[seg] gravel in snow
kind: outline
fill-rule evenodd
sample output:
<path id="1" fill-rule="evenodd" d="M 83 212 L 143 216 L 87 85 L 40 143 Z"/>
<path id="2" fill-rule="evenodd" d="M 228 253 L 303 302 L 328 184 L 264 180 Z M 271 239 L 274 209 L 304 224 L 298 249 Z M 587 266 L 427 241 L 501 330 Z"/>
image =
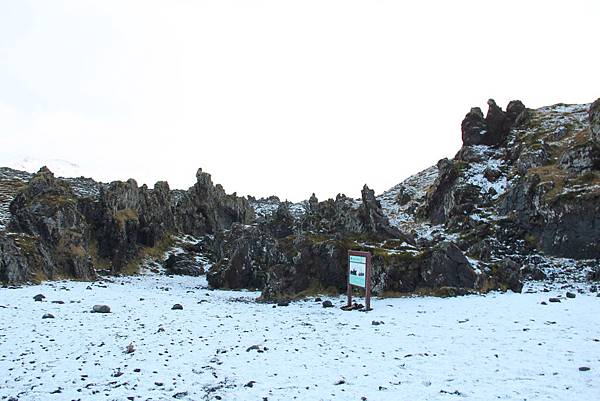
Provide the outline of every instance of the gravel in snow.
<path id="1" fill-rule="evenodd" d="M 580 294 L 568 300 L 560 289 L 519 294 L 500 293 L 444 299 L 428 297 L 374 299 L 372 313 L 344 312 L 336 308 L 322 308 L 320 301 L 297 301 L 284 308 L 255 302 L 256 292 L 208 291 L 205 278 L 148 275 L 95 283 L 75 282 L 56 282 L 14 289 L 0 288 L 0 399 L 30 400 L 138 400 L 360 400 L 490 400 L 495 399 L 518 400 L 592 400 L 600 393 L 600 315 L 596 313 L 600 299 L 589 293 Z M 89 313 L 94 304 L 109 304 L 112 314 Z M 343 297 L 326 298 L 338 306 L 345 302 Z M 562 302 L 540 304 L 561 294 Z M 47 299 L 35 303 L 33 297 L 41 292 Z M 172 310 L 173 304 L 181 304 L 184 310 Z M 41 319 L 48 312 L 54 319 Z"/>

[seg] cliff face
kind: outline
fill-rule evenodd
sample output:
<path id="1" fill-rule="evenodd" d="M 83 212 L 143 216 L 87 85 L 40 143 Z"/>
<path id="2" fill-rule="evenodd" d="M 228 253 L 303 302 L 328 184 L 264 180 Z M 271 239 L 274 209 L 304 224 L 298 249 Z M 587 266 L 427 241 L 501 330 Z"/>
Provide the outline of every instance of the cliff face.
<path id="1" fill-rule="evenodd" d="M 0 169 L 0 280 L 10 284 L 63 276 L 91 280 L 100 269 L 115 273 L 135 271 L 146 254 L 157 255 L 158 263 L 168 256 L 167 271 L 196 275 L 206 270 L 210 285 L 221 288 L 261 288 L 265 299 L 291 297 L 319 289 L 344 290 L 348 249 L 367 250 L 373 254 L 373 281 L 376 292 L 421 292 L 449 294 L 496 289 L 520 290 L 522 276 L 554 262 L 551 256 L 575 259 L 571 264 L 585 271 L 589 259 L 600 259 L 600 99 L 590 105 L 556 105 L 533 110 L 514 100 L 504 110 L 490 99 L 486 116 L 479 108 L 470 109 L 461 125 L 463 145 L 453 159 L 445 159 L 378 196 L 365 185 L 359 200 L 341 196 L 320 202 L 315 198 L 293 205 L 273 197 L 260 200 L 229 195 L 201 169 L 196 173 L 196 183 L 188 191 L 171 190 L 166 182 L 158 182 L 153 188 L 139 187 L 134 180 L 105 184 L 82 178 L 60 179 L 44 168 L 34 175 L 5 168 Z M 161 256 L 175 240 L 178 244 L 169 255 Z"/>
<path id="2" fill-rule="evenodd" d="M 134 179 L 103 184 L 87 179 L 58 179 L 45 167 L 33 175 L 4 168 L 2 174 L 4 201 L 8 206 L 0 217 L 3 224 L 0 228 L 0 280 L 12 284 L 29 281 L 65 277 L 80 279 L 94 279 L 97 269 L 109 269 L 113 274 L 136 269 L 145 250 L 166 247 L 171 241 L 171 236 L 191 234 L 198 236 L 229 228 L 233 222 L 250 223 L 254 215 L 247 201 L 234 195 L 226 195 L 222 187 L 213 185 L 208 174 L 199 172 L 197 184 L 180 194 L 170 190 L 167 182 L 157 182 L 153 189 L 138 186 Z"/>

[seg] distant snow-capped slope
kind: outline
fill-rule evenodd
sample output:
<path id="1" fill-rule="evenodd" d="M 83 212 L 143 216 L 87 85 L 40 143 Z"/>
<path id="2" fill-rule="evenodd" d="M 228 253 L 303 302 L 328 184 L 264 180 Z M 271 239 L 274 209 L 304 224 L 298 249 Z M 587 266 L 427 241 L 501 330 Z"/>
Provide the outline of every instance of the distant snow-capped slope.
<path id="1" fill-rule="evenodd" d="M 29 157 L 0 160 L 0 165 L 13 168 L 13 169 L 35 173 L 43 166 L 47 166 L 56 176 L 65 177 L 78 177 L 83 176 L 82 169 L 79 165 L 69 161 L 61 159 L 43 159 L 27 156 Z"/>

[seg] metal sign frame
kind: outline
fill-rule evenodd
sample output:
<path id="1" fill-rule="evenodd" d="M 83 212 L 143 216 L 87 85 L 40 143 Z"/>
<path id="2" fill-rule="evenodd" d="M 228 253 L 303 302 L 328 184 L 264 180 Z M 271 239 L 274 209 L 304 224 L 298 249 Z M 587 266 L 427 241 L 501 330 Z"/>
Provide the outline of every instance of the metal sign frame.
<path id="1" fill-rule="evenodd" d="M 348 250 L 348 267 L 347 290 L 348 302 L 347 307 L 352 305 L 352 285 L 350 281 L 351 271 L 351 256 L 364 257 L 366 261 L 365 266 L 365 296 L 366 312 L 371 310 L 370 304 L 371 292 L 371 268 L 372 266 L 371 261 L 372 257 L 370 252 Z M 356 286 L 359 288 L 363 288 L 362 286 Z"/>

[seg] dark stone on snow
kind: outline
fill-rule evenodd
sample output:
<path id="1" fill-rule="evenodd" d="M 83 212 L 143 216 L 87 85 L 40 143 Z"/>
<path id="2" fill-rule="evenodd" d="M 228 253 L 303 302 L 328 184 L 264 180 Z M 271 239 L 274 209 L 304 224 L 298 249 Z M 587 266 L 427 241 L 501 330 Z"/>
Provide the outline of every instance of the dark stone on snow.
<path id="1" fill-rule="evenodd" d="M 109 313 L 111 312 L 111 308 L 107 305 L 94 305 L 92 311 L 94 313 Z"/>
<path id="2" fill-rule="evenodd" d="M 331 301 L 330 300 L 326 300 L 322 302 L 322 307 L 325 308 L 329 308 L 333 307 L 333 305 Z"/>
<path id="3" fill-rule="evenodd" d="M 39 302 L 43 301 L 46 297 L 42 294 L 38 294 L 33 297 L 34 300 Z"/>
<path id="4" fill-rule="evenodd" d="M 174 310 L 183 310 L 183 306 L 180 304 L 174 304 L 171 309 Z"/>
<path id="5" fill-rule="evenodd" d="M 54 315 L 53 315 L 49 313 L 45 314 L 42 317 L 42 319 L 53 319 L 55 318 Z"/>

